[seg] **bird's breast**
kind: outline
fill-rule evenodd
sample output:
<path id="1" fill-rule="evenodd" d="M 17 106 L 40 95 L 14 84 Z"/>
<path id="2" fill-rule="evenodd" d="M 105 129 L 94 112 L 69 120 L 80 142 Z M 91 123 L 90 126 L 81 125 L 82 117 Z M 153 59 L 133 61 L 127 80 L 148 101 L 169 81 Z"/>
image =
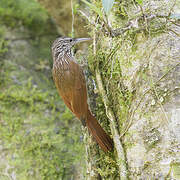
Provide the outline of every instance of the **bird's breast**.
<path id="1" fill-rule="evenodd" d="M 75 62 L 70 60 L 71 61 L 61 62 L 55 62 L 53 65 L 53 78 L 55 82 L 56 86 L 59 90 L 63 89 L 63 91 L 69 91 L 75 88 L 78 88 L 78 82 L 84 83 L 82 79 L 84 79 L 84 75 L 80 66 Z"/>

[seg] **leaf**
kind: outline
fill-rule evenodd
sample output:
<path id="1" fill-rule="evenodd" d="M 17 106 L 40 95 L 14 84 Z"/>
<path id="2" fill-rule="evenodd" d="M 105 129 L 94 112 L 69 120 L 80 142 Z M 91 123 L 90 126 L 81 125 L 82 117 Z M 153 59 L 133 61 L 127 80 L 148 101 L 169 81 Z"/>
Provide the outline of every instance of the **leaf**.
<path id="1" fill-rule="evenodd" d="M 115 0 L 102 0 L 103 7 L 106 14 L 110 14 L 109 13 L 113 5 L 114 1 Z"/>
<path id="2" fill-rule="evenodd" d="M 102 18 L 103 17 L 103 13 L 102 13 L 100 8 L 97 7 L 91 3 L 89 3 L 89 2 L 85 0 L 80 0 L 83 2 L 88 6 L 94 11 Z"/>
<path id="3" fill-rule="evenodd" d="M 136 0 L 136 2 L 140 5 L 142 5 L 143 4 L 143 0 Z"/>

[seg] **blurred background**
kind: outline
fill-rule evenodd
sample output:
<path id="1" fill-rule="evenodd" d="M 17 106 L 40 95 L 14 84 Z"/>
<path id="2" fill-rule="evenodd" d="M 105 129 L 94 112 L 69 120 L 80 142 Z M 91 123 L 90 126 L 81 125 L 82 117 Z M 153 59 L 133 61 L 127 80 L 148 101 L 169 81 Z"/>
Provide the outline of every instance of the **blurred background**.
<path id="1" fill-rule="evenodd" d="M 53 19 L 49 16 L 47 11 L 36 0 L 0 0 L 0 180 L 13 179 L 13 180 L 34 179 L 47 179 L 51 180 L 56 179 L 79 179 L 83 177 L 84 167 L 84 153 L 83 140 L 80 123 L 70 112 L 64 105 L 58 94 L 52 79 L 51 68 L 52 68 L 51 47 L 52 42 L 60 35 L 71 35 L 72 31 L 72 26 L 71 21 L 72 17 L 71 12 L 71 4 L 60 1 L 53 1 L 50 3 L 56 3 L 59 10 L 51 8 L 50 4 L 47 4 L 48 10 L 58 18 Z M 85 34 L 83 31 L 88 31 L 79 29 L 77 36 Z M 83 25 L 78 27 L 83 28 Z"/>

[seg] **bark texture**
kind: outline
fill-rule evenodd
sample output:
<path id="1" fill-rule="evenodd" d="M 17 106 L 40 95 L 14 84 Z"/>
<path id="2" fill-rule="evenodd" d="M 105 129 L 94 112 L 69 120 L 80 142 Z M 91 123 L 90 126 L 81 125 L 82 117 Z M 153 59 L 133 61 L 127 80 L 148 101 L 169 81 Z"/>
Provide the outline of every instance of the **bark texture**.
<path id="1" fill-rule="evenodd" d="M 180 179 L 180 118 L 180 69 L 179 56 L 180 52 L 179 23 L 179 1 L 151 1 L 147 0 L 142 3 L 139 1 L 135 2 L 129 1 L 118 1 L 114 4 L 113 8 L 108 16 L 98 13 L 97 9 L 89 8 L 88 12 L 84 11 L 80 13 L 84 19 L 86 19 L 90 33 L 93 38 L 93 44 L 89 51 L 88 63 L 91 71 L 97 84 L 99 83 L 99 75 L 103 86 L 98 85 L 99 97 L 96 99 L 97 103 L 96 115 L 101 123 L 112 136 L 115 142 L 117 142 L 117 136 L 123 151 L 116 149 L 119 146 L 115 146 L 114 154 L 105 154 L 100 151 L 98 158 L 94 161 L 96 169 L 92 169 L 94 174 L 98 174 L 104 179 L 123 179 L 125 174 L 125 178 L 134 179 Z M 100 1 L 91 0 L 91 3 L 101 11 L 102 9 Z M 115 134 L 113 131 L 112 124 L 117 130 Z M 110 113 L 114 114 L 113 119 Z M 124 168 L 124 173 L 120 172 Z M 59 18 L 55 19 L 60 22 Z M 89 155 L 94 153 L 86 153 Z M 44 4 L 45 1 L 40 1 Z"/>

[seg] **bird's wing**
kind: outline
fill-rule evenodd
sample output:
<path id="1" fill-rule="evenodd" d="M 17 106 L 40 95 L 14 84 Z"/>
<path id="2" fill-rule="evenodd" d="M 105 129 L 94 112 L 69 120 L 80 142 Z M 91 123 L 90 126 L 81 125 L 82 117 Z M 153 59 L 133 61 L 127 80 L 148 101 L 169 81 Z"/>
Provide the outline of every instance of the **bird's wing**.
<path id="1" fill-rule="evenodd" d="M 73 86 L 72 97 L 71 105 L 74 112 L 78 118 L 86 118 L 87 114 L 88 105 L 87 104 L 87 94 L 85 78 L 82 68 L 76 63 L 73 60 L 71 63 L 73 76 L 74 78 Z"/>

